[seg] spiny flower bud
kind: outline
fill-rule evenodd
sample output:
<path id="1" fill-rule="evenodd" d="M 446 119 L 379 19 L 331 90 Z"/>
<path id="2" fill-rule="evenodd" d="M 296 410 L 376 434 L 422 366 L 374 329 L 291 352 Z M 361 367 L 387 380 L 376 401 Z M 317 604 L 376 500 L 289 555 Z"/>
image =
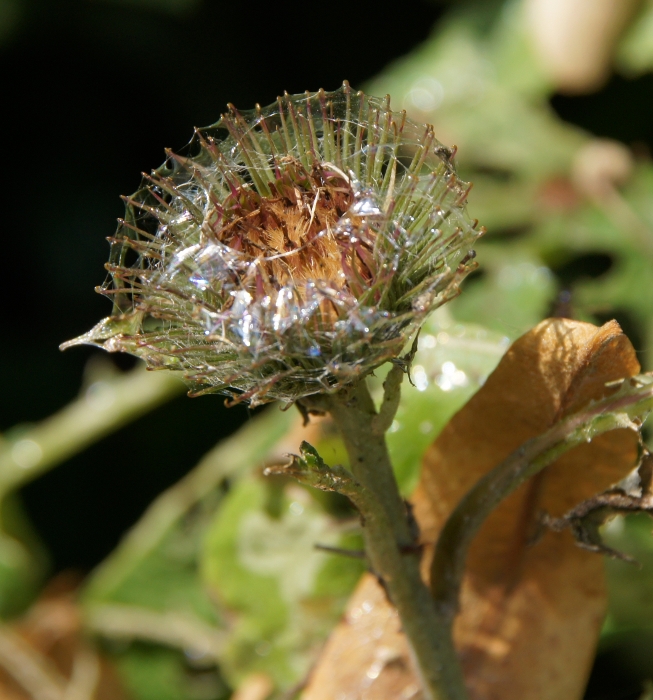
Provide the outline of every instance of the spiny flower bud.
<path id="1" fill-rule="evenodd" d="M 431 126 L 417 124 L 390 110 L 389 101 L 353 92 L 346 82 L 340 90 L 282 97 L 270 107 L 241 113 L 232 106 L 216 124 L 198 131 L 182 156 L 168 151 L 166 163 L 144 178 L 141 188 L 126 200 L 126 215 L 111 241 L 110 280 L 100 291 L 114 298 L 114 313 L 84 335 L 63 345 L 89 344 L 142 357 L 151 369 L 168 368 L 182 371 L 194 394 L 219 392 L 256 404 L 276 399 L 292 402 L 306 395 L 337 390 L 399 355 L 428 313 L 457 294 L 460 281 L 474 267 L 472 245 L 482 232 L 466 215 L 464 206 L 469 187 L 456 176 L 450 151 L 436 140 Z"/>

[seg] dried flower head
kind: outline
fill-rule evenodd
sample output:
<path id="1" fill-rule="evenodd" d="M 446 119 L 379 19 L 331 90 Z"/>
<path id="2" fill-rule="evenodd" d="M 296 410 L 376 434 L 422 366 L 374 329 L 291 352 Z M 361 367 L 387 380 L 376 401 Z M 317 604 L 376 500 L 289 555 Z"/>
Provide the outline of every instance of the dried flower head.
<path id="1" fill-rule="evenodd" d="M 276 398 L 290 402 L 307 395 L 335 390 L 399 355 L 430 311 L 454 296 L 463 277 L 474 267 L 471 246 L 481 233 L 463 210 L 469 187 L 456 177 L 451 152 L 434 138 L 432 126 L 416 124 L 390 109 L 389 102 L 352 91 L 346 82 L 339 91 L 280 97 L 275 105 L 242 113 L 232 107 L 216 124 L 198 131 L 182 156 L 168 151 L 166 163 L 143 179 L 142 188 L 126 200 L 126 215 L 111 241 L 110 280 L 100 291 L 114 298 L 114 313 L 88 333 L 64 345 L 86 343 L 143 357 L 149 367 L 181 370 L 194 393 L 220 392 L 256 405 Z"/>

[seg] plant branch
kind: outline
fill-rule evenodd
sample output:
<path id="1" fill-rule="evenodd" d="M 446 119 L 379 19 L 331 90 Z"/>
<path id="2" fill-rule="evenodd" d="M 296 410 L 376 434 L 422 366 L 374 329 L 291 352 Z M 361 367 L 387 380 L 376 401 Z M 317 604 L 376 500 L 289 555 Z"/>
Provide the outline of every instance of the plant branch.
<path id="1" fill-rule="evenodd" d="M 391 426 L 399 406 L 401 395 L 401 386 L 404 374 L 408 374 L 410 381 L 410 368 L 418 349 L 419 331 L 415 337 L 410 351 L 404 357 L 393 360 L 391 368 L 383 384 L 384 393 L 382 403 L 378 413 L 372 420 L 372 431 L 378 435 L 384 435 Z"/>
<path id="2" fill-rule="evenodd" d="M 372 424 L 372 429 L 375 434 L 380 435 L 384 435 L 391 426 L 399 406 L 401 395 L 400 389 L 405 370 L 400 364 L 393 364 L 383 384 L 384 393 L 381 405 L 378 414 L 373 417 Z"/>
<path id="3" fill-rule="evenodd" d="M 601 535 L 600 528 L 615 515 L 633 513 L 647 513 L 653 516 L 653 494 L 650 489 L 653 472 L 653 455 L 644 447 L 639 465 L 622 481 L 603 492 L 595 495 L 579 503 L 560 518 L 556 518 L 545 514 L 543 520 L 544 525 L 557 532 L 569 528 L 578 544 L 582 548 L 635 564 L 635 559 L 606 545 Z"/>
<path id="4" fill-rule="evenodd" d="M 127 373 L 105 372 L 89 384 L 77 399 L 52 416 L 25 430 L 19 426 L 8 433 L 0 443 L 0 499 L 9 492 L 24 485 L 101 438 L 174 396 L 183 392 L 185 386 L 168 372 L 147 372 L 142 366 Z"/>
<path id="5" fill-rule="evenodd" d="M 621 428 L 639 430 L 643 417 L 653 409 L 653 375 L 641 375 L 623 382 L 620 389 L 609 397 L 593 403 L 574 414 L 558 422 L 547 431 L 523 444 L 477 483 L 462 499 L 445 524 L 437 544 L 431 570 L 431 587 L 438 609 L 451 623 L 458 610 L 459 596 L 468 550 L 475 535 L 489 514 L 507 497 L 528 479 L 539 472 L 567 451 L 604 433 Z"/>
<path id="6" fill-rule="evenodd" d="M 105 637 L 130 640 L 134 639 L 159 643 L 171 647 L 190 650 L 201 656 L 207 656 L 217 664 L 224 651 L 227 634 L 215 630 L 210 626 L 193 617 L 175 612 L 161 612 L 131 605 L 113 604 L 91 605 L 85 615 L 85 625 L 88 630 Z"/>
<path id="7" fill-rule="evenodd" d="M 95 699 L 101 672 L 100 660 L 95 650 L 86 645 L 82 645 L 76 650 L 73 663 L 70 680 L 66 688 L 64 696 L 64 700 L 93 700 Z"/>
<path id="8" fill-rule="evenodd" d="M 327 485 L 349 496 L 359 510 L 363 520 L 366 553 L 371 566 L 398 612 L 421 680 L 425 698 L 429 700 L 463 700 L 467 697 L 461 670 L 452 641 L 450 628 L 434 604 L 429 592 L 420 575 L 420 551 L 416 546 L 414 529 L 406 506 L 400 495 L 393 472 L 384 436 L 375 420 L 379 416 L 364 380 L 336 394 L 316 397 L 307 405 L 309 409 L 328 410 L 342 436 L 349 456 L 351 474 L 341 468 L 328 469 L 314 451 L 310 454 L 304 445 L 302 456 L 307 464 L 301 465 L 300 476 L 305 481 L 312 481 L 321 488 Z M 391 382 L 392 391 L 399 391 L 395 373 Z M 305 472 L 312 468 L 316 470 L 312 477 Z"/>

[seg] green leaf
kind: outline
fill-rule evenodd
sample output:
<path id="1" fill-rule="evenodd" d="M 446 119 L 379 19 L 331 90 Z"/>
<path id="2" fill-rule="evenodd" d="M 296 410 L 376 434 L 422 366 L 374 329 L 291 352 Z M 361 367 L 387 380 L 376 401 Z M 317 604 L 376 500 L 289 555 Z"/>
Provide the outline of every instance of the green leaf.
<path id="1" fill-rule="evenodd" d="M 314 549 L 316 543 L 337 546 L 341 541 L 336 522 L 324 512 L 306 490 L 294 484 L 285 484 L 278 517 L 271 516 L 266 509 L 270 485 L 261 479 L 253 477 L 241 482 L 228 494 L 206 537 L 203 562 L 204 577 L 212 592 L 228 611 L 233 626 L 222 669 L 235 686 L 249 673 L 259 670 L 270 674 L 280 688 L 287 688 L 301 679 L 308 670 L 326 636 L 337 620 L 352 589 L 362 570 L 361 562 L 344 558 L 334 561 L 334 556 Z"/>
<path id="2" fill-rule="evenodd" d="M 128 618 L 133 605 L 135 619 L 154 611 L 160 612 L 162 621 L 172 614 L 191 624 L 183 624 L 185 635 L 161 633 L 161 624 L 149 637 L 148 626 L 140 623 L 138 633 L 134 633 L 133 626 L 122 636 L 113 627 L 107 635 L 152 639 L 175 646 L 196 646 L 195 652 L 203 647 L 202 635 L 213 629 L 217 640 L 225 626 L 219 605 L 205 584 L 200 571 L 203 554 L 203 541 L 221 505 L 227 484 L 237 491 L 237 484 L 267 459 L 272 448 L 295 421 L 295 416 L 274 407 L 253 418 L 233 436 L 218 444 L 179 482 L 158 497 L 105 562 L 88 579 L 82 601 L 91 621 L 98 610 L 116 605 Z M 155 697 L 159 683 L 157 674 L 162 674 L 166 693 L 160 697 L 189 700 L 206 696 L 192 694 L 185 675 L 186 662 L 180 652 L 153 645 L 134 644 L 119 661 L 135 679 L 133 683 L 143 690 L 145 700 Z M 214 649 L 202 658 L 207 675 L 218 651 Z M 142 678 L 138 674 L 141 661 L 144 665 Z M 95 631 L 105 634 L 101 624 Z M 150 672 L 153 680 L 148 682 Z"/>
<path id="3" fill-rule="evenodd" d="M 430 318 L 421 331 L 418 350 L 411 369 L 414 387 L 404 380 L 401 402 L 394 421 L 387 435 L 388 446 L 396 477 L 402 493 L 408 497 L 418 481 L 423 454 L 451 417 L 482 384 L 497 364 L 511 342 L 508 337 L 479 325 L 462 323 L 454 319 L 448 311 L 449 307 L 442 307 Z M 328 454 L 320 444 L 320 455 Z"/>
<path id="4" fill-rule="evenodd" d="M 19 498 L 16 494 L 8 494 L 2 501 L 2 510 L 0 536 L 0 617 L 4 618 L 13 616 L 23 611 L 35 599 L 48 567 L 48 557 L 44 547 L 38 538 L 22 508 Z"/>
<path id="5" fill-rule="evenodd" d="M 463 290 L 461 296 L 450 305 L 450 310 L 457 320 L 469 323 L 481 323 L 489 329 L 513 339 L 523 334 L 547 316 L 555 296 L 556 284 L 551 272 L 538 256 L 532 253 L 526 245 L 513 242 L 508 246 L 496 240 L 485 242 L 478 246 L 478 258 L 483 261 L 480 280 L 476 282 L 472 279 Z"/>
<path id="6" fill-rule="evenodd" d="M 609 593 L 609 611 L 604 633 L 613 633 L 630 629 L 644 629 L 653 630 L 653 538 L 651 534 L 653 521 L 647 514 L 614 518 L 603 529 L 603 539 L 608 546 L 632 557 L 638 562 L 639 566 L 615 559 L 606 559 L 606 569 Z"/>
<path id="7" fill-rule="evenodd" d="M 232 693 L 215 669 L 198 667 L 194 668 L 184 656 L 177 651 L 152 645 L 136 643 L 115 656 L 115 664 L 122 681 L 129 691 L 133 700 L 210 700 L 227 700 Z"/>
<path id="8" fill-rule="evenodd" d="M 627 315 L 641 335 L 638 341 L 638 351 L 646 351 L 645 364 L 651 365 L 653 349 L 653 168 L 649 163 L 638 166 L 621 194 L 599 203 L 584 203 L 569 212 L 551 214 L 533 229 L 524 245 L 528 245 L 533 254 L 555 266 L 586 254 L 604 254 L 610 256 L 612 264 L 608 271 L 596 278 L 581 277 L 571 282 L 571 298 L 573 310 L 578 317 L 594 322 L 619 313 Z"/>
<path id="9" fill-rule="evenodd" d="M 541 77 L 520 75 L 511 62 L 533 64 L 519 19 L 507 17 L 493 32 L 485 33 L 477 25 L 474 12 L 454 13 L 438 25 L 432 37 L 406 57 L 397 61 L 365 87 L 372 94 L 391 94 L 395 109 L 406 109 L 412 118 L 434 123 L 437 137 L 446 144 L 458 144 L 460 161 L 464 167 L 495 168 L 518 174 L 525 179 L 540 181 L 569 169 L 576 149 L 588 139 L 580 130 L 558 120 L 545 99 Z M 518 12 L 511 4 L 508 11 Z"/>
<path id="10" fill-rule="evenodd" d="M 618 68 L 628 76 L 635 76 L 653 70 L 653 2 L 648 0 L 642 4 L 641 10 L 624 35 L 617 49 L 616 60 Z"/>

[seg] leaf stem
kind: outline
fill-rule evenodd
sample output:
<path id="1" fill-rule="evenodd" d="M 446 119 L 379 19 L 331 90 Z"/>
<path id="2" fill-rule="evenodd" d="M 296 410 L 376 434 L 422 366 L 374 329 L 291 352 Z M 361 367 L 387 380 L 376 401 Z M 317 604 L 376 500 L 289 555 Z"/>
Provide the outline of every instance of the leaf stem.
<path id="1" fill-rule="evenodd" d="M 640 375 L 624 382 L 619 390 L 607 398 L 600 400 L 561 420 L 544 433 L 524 443 L 495 468 L 479 480 L 463 498 L 447 520 L 437 543 L 431 570 L 431 588 L 439 613 L 451 625 L 459 606 L 459 595 L 467 556 L 472 540 L 485 520 L 498 505 L 528 479 L 552 463 L 565 452 L 602 434 L 620 428 L 639 430 L 643 417 L 653 409 L 653 375 Z"/>

